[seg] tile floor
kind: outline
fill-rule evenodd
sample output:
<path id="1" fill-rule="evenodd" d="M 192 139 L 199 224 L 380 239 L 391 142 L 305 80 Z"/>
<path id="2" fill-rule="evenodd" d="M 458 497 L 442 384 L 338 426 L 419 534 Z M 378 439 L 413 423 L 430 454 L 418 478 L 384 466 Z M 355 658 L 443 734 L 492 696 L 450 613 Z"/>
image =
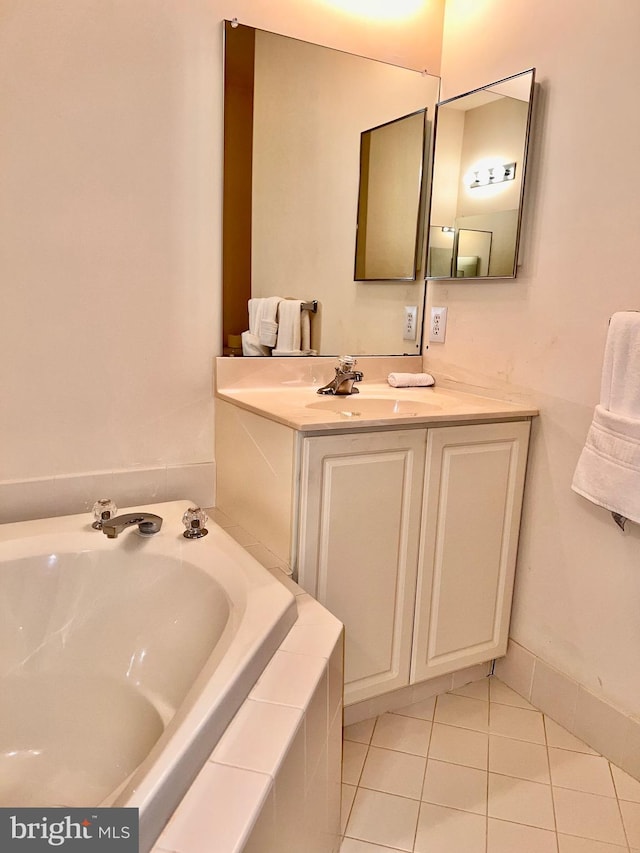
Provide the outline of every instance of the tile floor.
<path id="1" fill-rule="evenodd" d="M 533 707 L 494 676 L 429 700 L 347 727 L 344 731 L 342 853 L 526 853 L 640 853 L 640 783 L 605 759 Z"/>

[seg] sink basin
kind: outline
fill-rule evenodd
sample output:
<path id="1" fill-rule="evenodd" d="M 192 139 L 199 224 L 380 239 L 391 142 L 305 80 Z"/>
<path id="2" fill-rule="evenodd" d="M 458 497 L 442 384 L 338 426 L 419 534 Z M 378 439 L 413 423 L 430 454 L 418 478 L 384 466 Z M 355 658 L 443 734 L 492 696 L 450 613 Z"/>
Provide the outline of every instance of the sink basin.
<path id="1" fill-rule="evenodd" d="M 377 417 L 384 418 L 396 416 L 405 417 L 426 415 L 441 409 L 439 405 L 408 399 L 396 399 L 384 397 L 377 398 L 345 395 L 347 396 L 330 396 L 312 403 L 307 404 L 305 408 L 332 412 L 347 417 L 373 418 Z"/>

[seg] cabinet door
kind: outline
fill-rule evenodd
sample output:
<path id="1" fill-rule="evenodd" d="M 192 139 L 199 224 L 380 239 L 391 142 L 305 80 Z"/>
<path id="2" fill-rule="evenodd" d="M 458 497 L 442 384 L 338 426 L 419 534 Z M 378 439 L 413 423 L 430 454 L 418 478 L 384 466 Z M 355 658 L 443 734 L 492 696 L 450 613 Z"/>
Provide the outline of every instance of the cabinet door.
<path id="1" fill-rule="evenodd" d="M 427 441 L 427 457 L 411 678 L 415 682 L 489 660 L 506 653 L 529 432 L 529 421 L 441 428 L 429 430 Z"/>
<path id="2" fill-rule="evenodd" d="M 300 504 L 298 582 L 345 624 L 345 703 L 355 702 L 408 684 L 409 676 L 426 431 L 410 430 L 313 437 L 304 440 Z"/>

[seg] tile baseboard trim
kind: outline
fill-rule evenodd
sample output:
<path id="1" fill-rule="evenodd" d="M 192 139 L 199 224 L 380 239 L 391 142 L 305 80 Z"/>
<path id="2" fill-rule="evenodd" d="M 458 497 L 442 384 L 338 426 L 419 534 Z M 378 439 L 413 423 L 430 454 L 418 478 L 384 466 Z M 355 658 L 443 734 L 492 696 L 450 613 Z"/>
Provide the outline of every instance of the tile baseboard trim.
<path id="1" fill-rule="evenodd" d="M 556 669 L 520 644 L 510 639 L 506 656 L 495 661 L 495 675 L 524 698 L 579 739 L 640 781 L 640 719 L 618 708 L 602 697 L 596 696 L 568 675 Z"/>
<path id="2" fill-rule="evenodd" d="M 0 481 L 0 523 L 5 523 L 89 512 L 98 498 L 111 497 L 119 508 L 175 500 L 188 500 L 203 506 L 215 505 L 215 461 L 198 463 L 103 471 L 86 472 L 25 480 Z"/>
<path id="3" fill-rule="evenodd" d="M 442 694 L 472 682 L 480 680 L 490 675 L 493 661 L 466 668 L 453 673 L 441 676 L 422 682 L 406 686 L 390 692 L 346 706 L 344 710 L 344 725 L 347 726 L 427 699 Z"/>

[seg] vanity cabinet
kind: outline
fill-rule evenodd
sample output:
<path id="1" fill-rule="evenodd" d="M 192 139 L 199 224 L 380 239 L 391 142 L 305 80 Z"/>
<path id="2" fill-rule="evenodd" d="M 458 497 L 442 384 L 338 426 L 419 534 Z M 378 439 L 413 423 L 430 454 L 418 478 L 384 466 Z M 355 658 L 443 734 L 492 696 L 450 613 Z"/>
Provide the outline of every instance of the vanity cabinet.
<path id="1" fill-rule="evenodd" d="M 503 656 L 506 651 L 530 424 L 531 411 L 470 421 L 470 417 L 394 426 L 298 429 L 219 399 L 216 406 L 217 506 L 292 568 L 298 583 L 345 624 L 345 705 Z M 430 398 L 444 409 L 450 399 L 444 393 Z M 477 413 L 480 398 L 470 398 Z"/>
<path id="2" fill-rule="evenodd" d="M 508 422 L 316 436 L 302 439 L 299 512 L 298 583 L 345 623 L 345 705 L 488 660 L 506 653 L 530 421 Z"/>

